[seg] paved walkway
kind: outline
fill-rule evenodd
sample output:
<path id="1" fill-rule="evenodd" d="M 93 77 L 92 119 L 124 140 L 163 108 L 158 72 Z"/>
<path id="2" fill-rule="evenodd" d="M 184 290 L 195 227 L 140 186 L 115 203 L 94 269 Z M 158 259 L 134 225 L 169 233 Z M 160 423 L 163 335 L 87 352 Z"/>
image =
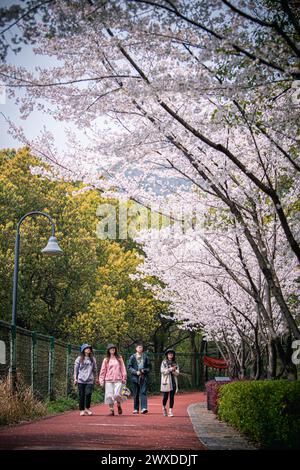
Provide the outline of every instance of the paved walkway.
<path id="1" fill-rule="evenodd" d="M 205 450 L 205 445 L 200 442 L 189 417 L 187 409 L 192 404 L 206 400 L 204 393 L 197 392 L 180 394 L 175 397 L 174 417 L 172 418 L 162 416 L 161 407 L 161 396 L 149 397 L 149 414 L 143 415 L 132 415 L 133 404 L 131 399 L 123 405 L 124 413 L 119 416 L 108 416 L 108 405 L 97 405 L 92 407 L 93 416 L 80 417 L 78 411 L 70 411 L 54 416 L 38 420 L 30 423 L 0 428 L 0 449 L 4 450 L 15 449 L 49 450 L 64 449 L 117 450 Z"/>
<path id="2" fill-rule="evenodd" d="M 227 424 L 218 420 L 217 416 L 211 411 L 207 410 L 207 404 L 203 402 L 189 405 L 188 411 L 195 430 L 201 442 L 206 446 L 208 450 L 255 450 L 256 448 L 233 428 Z"/>
<path id="3" fill-rule="evenodd" d="M 137 450 L 234 450 L 252 450 L 257 449 L 235 430 L 225 423 L 219 421 L 213 412 L 207 410 L 205 394 L 201 392 L 183 393 L 175 397 L 174 418 L 163 417 L 161 410 L 161 396 L 150 397 L 148 402 L 149 414 L 143 415 L 132 415 L 133 404 L 131 399 L 123 405 L 123 415 L 108 416 L 108 407 L 104 404 L 93 406 L 93 416 L 80 417 L 78 411 L 69 411 L 55 416 L 43 418 L 33 422 L 0 428 L 0 450 L 15 450 L 19 449 L 42 450 Z"/>

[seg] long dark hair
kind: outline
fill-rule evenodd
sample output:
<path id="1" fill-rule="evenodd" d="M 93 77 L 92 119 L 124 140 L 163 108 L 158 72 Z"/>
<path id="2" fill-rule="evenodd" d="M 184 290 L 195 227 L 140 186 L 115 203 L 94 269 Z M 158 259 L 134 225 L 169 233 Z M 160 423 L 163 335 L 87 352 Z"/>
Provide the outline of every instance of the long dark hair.
<path id="1" fill-rule="evenodd" d="M 94 356 L 92 348 L 89 349 L 91 349 L 91 353 L 88 354 L 89 359 L 93 362 L 95 362 Z M 83 363 L 86 356 L 85 357 L 84 350 L 80 355 L 80 363 Z"/>
<path id="2" fill-rule="evenodd" d="M 107 350 L 106 358 L 108 362 L 110 360 L 111 356 L 109 351 L 111 350 L 109 349 L 115 349 L 115 353 L 114 355 L 119 362 L 122 358 L 118 353 L 117 347 L 115 346 L 113 346 Z"/>

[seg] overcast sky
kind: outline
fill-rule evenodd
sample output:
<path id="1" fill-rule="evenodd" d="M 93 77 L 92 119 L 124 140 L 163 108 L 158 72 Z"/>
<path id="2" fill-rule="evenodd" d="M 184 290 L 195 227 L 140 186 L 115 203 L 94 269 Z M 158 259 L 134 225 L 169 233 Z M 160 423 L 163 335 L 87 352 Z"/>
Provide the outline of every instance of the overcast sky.
<path id="1" fill-rule="evenodd" d="M 8 134 L 8 126 L 4 116 L 10 118 L 17 126 L 21 126 L 24 130 L 26 137 L 30 140 L 38 136 L 39 132 L 45 127 L 55 135 L 56 143 L 57 148 L 62 151 L 65 145 L 64 127 L 64 123 L 55 121 L 51 116 L 43 114 L 37 111 L 32 112 L 26 120 L 20 119 L 19 106 L 14 103 L 14 100 L 9 100 L 4 91 L 0 96 L 0 148 L 19 147 L 24 144 Z M 31 46 L 22 45 L 22 49 L 20 53 L 16 54 L 9 52 L 6 62 L 25 67 L 32 72 L 35 66 L 50 67 L 57 65 L 59 63 L 52 57 L 35 55 Z M 12 4 L 21 3 L 17 0 L 0 0 L 1 8 Z M 50 107 L 49 103 L 46 104 Z"/>
<path id="2" fill-rule="evenodd" d="M 25 135 L 29 140 L 37 136 L 44 126 L 49 130 L 53 132 L 57 140 L 57 148 L 62 149 L 64 145 L 64 127 L 61 122 L 56 122 L 51 116 L 45 115 L 37 111 L 32 112 L 26 120 L 20 119 L 19 107 L 14 102 L 14 100 L 9 100 L 7 96 L 3 97 L 0 103 L 0 116 L 1 148 L 12 147 L 18 147 L 23 144 L 8 134 L 8 125 L 5 120 L 3 114 L 12 120 L 15 124 L 24 128 Z M 57 62 L 52 57 L 42 56 L 38 56 L 34 54 L 31 46 L 23 46 L 21 52 L 16 55 L 11 52 L 8 56 L 7 61 L 16 65 L 24 66 L 29 70 L 33 70 L 36 65 L 43 66 L 47 64 L 52 67 Z"/>

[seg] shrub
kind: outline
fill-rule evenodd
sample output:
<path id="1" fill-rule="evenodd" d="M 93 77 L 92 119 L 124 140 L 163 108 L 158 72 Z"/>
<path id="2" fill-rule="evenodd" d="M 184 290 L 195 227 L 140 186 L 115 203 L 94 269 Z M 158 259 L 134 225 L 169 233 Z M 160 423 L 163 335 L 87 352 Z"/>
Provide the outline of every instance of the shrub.
<path id="1" fill-rule="evenodd" d="M 207 395 L 207 409 L 213 411 L 216 415 L 218 411 L 218 404 L 219 392 L 222 385 L 228 384 L 232 382 L 237 379 L 233 379 L 229 381 L 219 381 L 211 380 L 205 383 L 205 387 Z"/>
<path id="2" fill-rule="evenodd" d="M 266 448 L 300 448 L 300 381 L 291 382 L 284 380 L 272 381 L 263 380 L 259 381 L 251 381 L 231 383 L 219 390 L 219 395 L 218 414 L 220 418 L 232 425 L 246 435 L 255 442 Z"/>
<path id="3" fill-rule="evenodd" d="M 99 386 L 95 386 L 92 396 L 92 404 L 102 403 L 104 400 L 104 389 L 100 388 Z"/>
<path id="4" fill-rule="evenodd" d="M 78 407 L 78 401 L 71 397 L 64 397 L 66 398 L 61 398 L 54 400 L 47 400 L 46 402 L 47 412 L 50 414 L 60 413 L 68 410 L 77 409 Z"/>
<path id="5" fill-rule="evenodd" d="M 11 391 L 8 377 L 0 382 L 0 424 L 3 425 L 12 424 L 37 418 L 46 415 L 47 411 L 45 405 L 36 399 L 33 394 L 31 389 L 24 382 L 22 378 L 18 376 L 17 388 L 14 394 Z"/>

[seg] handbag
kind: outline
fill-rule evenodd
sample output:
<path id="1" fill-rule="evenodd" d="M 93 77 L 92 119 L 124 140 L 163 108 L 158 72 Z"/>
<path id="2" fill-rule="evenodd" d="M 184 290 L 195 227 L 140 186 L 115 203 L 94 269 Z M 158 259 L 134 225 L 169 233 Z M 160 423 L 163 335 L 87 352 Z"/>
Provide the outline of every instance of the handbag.
<path id="1" fill-rule="evenodd" d="M 131 394 L 131 392 L 127 386 L 123 384 L 120 391 L 120 395 L 123 397 L 126 397 L 126 400 Z"/>
<path id="2" fill-rule="evenodd" d="M 127 400 L 127 399 L 131 394 L 130 390 L 129 389 L 126 385 L 122 384 L 118 384 L 115 389 L 114 398 L 117 399 L 117 398 L 122 400 L 123 401 Z"/>

